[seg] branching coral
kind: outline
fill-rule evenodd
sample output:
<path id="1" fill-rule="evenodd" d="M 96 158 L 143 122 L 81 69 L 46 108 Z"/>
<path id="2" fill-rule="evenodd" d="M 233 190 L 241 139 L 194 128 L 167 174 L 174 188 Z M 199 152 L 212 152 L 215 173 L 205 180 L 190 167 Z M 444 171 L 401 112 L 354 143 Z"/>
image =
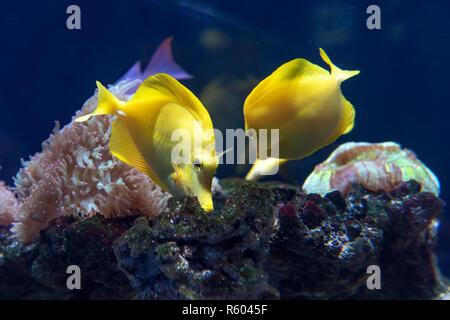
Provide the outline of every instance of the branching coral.
<path id="1" fill-rule="evenodd" d="M 17 200 L 12 191 L 11 191 L 6 187 L 4 182 L 0 180 L 0 225 L 9 225 L 14 221 L 17 214 Z"/>
<path id="2" fill-rule="evenodd" d="M 70 215 L 91 216 L 98 212 L 106 217 L 121 216 L 138 212 L 151 218 L 165 210 L 169 194 L 163 191 L 146 175 L 112 156 L 108 147 L 113 116 L 106 115 L 92 118 L 84 123 L 71 122 L 59 131 L 59 123 L 57 123 L 53 133 L 43 144 L 41 153 L 37 153 L 28 161 L 23 163 L 23 167 L 15 178 L 16 192 L 19 199 L 18 211 L 19 221 L 13 225 L 13 233 L 23 242 L 29 242 L 43 229 L 47 227 L 50 221 L 61 215 Z M 125 101 L 132 97 L 125 93 L 136 84 L 136 81 L 123 81 L 109 89 L 115 96 Z M 74 118 L 90 113 L 95 109 L 98 101 L 96 94 L 86 101 L 82 109 L 78 111 Z"/>

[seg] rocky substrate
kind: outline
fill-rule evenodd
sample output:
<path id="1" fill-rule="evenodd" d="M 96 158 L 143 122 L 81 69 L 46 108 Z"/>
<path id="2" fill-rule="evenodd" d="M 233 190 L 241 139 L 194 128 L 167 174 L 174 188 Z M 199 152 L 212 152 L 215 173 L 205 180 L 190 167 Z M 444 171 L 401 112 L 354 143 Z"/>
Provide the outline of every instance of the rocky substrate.
<path id="1" fill-rule="evenodd" d="M 220 182 L 224 190 L 215 196 L 215 211 L 210 215 L 205 215 L 194 198 L 170 199 L 169 213 L 148 221 L 142 216 L 108 219 L 98 216 L 86 219 L 64 217 L 57 220 L 31 244 L 22 246 L 12 239 L 7 227 L 0 229 L 0 299 L 292 299 L 430 299 L 446 295 L 446 281 L 439 273 L 434 252 L 436 246 L 438 219 L 444 208 L 444 202 L 430 193 L 420 192 L 420 185 L 414 181 L 402 184 L 390 193 L 369 191 L 358 185 L 353 185 L 347 197 L 343 197 L 337 190 L 324 196 L 302 193 L 298 187 L 275 182 L 249 183 L 239 179 L 225 179 Z M 81 271 L 81 289 L 68 290 L 66 283 L 69 275 L 66 270 L 69 265 L 78 265 Z M 381 283 L 381 289 L 368 289 L 368 266 L 379 266 Z"/>

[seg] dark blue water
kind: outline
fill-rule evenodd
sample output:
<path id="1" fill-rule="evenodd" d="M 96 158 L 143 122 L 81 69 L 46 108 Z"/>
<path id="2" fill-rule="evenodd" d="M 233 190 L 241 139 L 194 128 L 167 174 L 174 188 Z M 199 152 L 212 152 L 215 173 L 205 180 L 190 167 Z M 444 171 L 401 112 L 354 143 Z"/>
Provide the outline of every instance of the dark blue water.
<path id="1" fill-rule="evenodd" d="M 443 1 L 246 1 L 166 1 L 162 0 L 106 1 L 17 0 L 0 2 L 0 68 L 1 74 L 0 97 L 1 114 L 0 121 L 0 179 L 10 182 L 20 166 L 20 160 L 41 150 L 41 143 L 50 135 L 56 119 L 65 125 L 95 89 L 95 80 L 112 84 L 137 60 L 147 61 L 159 43 L 168 36 L 174 36 L 173 48 L 175 60 L 196 78 L 183 83 L 199 96 L 206 85 L 218 77 L 230 82 L 251 77 L 261 80 L 283 63 L 300 56 L 325 67 L 318 54 L 318 47 L 323 47 L 336 65 L 346 69 L 360 69 L 361 74 L 345 83 L 342 90 L 356 110 L 355 130 L 308 158 L 288 165 L 286 169 L 300 183 L 319 161 L 323 161 L 336 146 L 347 141 L 365 141 L 372 142 L 395 141 L 416 152 L 419 158 L 440 178 L 443 199 L 449 201 L 450 159 L 448 127 L 450 92 L 448 77 L 450 69 L 448 61 L 450 37 L 447 15 L 450 5 Z M 244 87 L 227 97 L 229 102 L 218 104 L 210 110 L 213 121 L 221 129 L 243 127 L 242 105 L 249 90 Z M 450 258 L 446 254 L 450 245 L 450 228 L 445 217 L 441 226 L 440 261 L 443 269 L 450 275 Z M 368 30 L 366 26 L 366 9 L 372 3 L 381 7 L 381 30 Z M 66 8 L 73 3 L 81 8 L 81 30 L 66 29 Z M 219 177 L 235 175 L 237 169 L 222 165 L 218 172 Z M 219 41 L 211 45 L 207 35 Z M 238 170 L 241 177 L 246 173 Z"/>

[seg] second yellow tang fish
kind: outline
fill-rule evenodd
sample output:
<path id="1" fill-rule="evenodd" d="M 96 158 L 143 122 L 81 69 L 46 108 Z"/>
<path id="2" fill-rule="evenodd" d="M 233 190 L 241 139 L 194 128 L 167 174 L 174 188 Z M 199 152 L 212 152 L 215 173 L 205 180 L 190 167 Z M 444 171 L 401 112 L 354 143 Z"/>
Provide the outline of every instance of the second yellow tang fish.
<path id="1" fill-rule="evenodd" d="M 169 75 L 160 73 L 149 77 L 140 86 L 130 101 L 126 102 L 119 100 L 108 91 L 101 83 L 97 82 L 98 90 L 98 106 L 94 112 L 74 120 L 79 122 L 88 120 L 91 116 L 109 114 L 116 115 L 117 119 L 113 122 L 109 147 L 112 154 L 121 160 L 150 176 L 161 188 L 175 196 L 196 196 L 203 209 L 208 212 L 213 211 L 213 205 L 211 191 L 212 180 L 218 165 L 218 160 L 215 154 L 213 128 L 208 112 L 194 94 Z M 186 161 L 180 162 L 174 161 L 173 150 L 180 147 L 180 141 L 173 138 L 173 133 L 178 130 L 185 133 Z M 201 135 L 200 144 L 192 143 L 195 139 L 194 135 Z M 205 138 L 204 132 L 212 132 Z"/>
<path id="2" fill-rule="evenodd" d="M 257 134 L 260 129 L 279 129 L 279 138 L 278 142 L 279 154 L 276 158 L 285 159 L 300 159 L 331 143 L 341 135 L 351 131 L 354 124 L 355 111 L 351 104 L 342 94 L 340 86 L 343 81 L 358 74 L 360 71 L 352 71 L 342 70 L 333 64 L 323 50 L 319 49 L 322 59 L 332 68 L 330 72 L 304 59 L 296 59 L 284 64 L 256 86 L 246 99 L 244 106 L 244 114 L 246 130 L 255 129 Z M 266 150 L 262 154 L 271 158 L 270 141 Z"/>

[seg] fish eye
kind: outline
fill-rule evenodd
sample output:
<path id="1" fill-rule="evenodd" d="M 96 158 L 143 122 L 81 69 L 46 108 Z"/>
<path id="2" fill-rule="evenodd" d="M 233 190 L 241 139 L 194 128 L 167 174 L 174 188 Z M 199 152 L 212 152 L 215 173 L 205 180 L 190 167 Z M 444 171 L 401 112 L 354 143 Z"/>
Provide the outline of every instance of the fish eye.
<path id="1" fill-rule="evenodd" d="M 197 170 L 201 170 L 203 166 L 201 163 L 194 163 L 194 165 Z"/>
<path id="2" fill-rule="evenodd" d="M 198 158 L 194 158 L 194 166 L 197 170 L 201 170 L 203 167 L 203 163 Z"/>

